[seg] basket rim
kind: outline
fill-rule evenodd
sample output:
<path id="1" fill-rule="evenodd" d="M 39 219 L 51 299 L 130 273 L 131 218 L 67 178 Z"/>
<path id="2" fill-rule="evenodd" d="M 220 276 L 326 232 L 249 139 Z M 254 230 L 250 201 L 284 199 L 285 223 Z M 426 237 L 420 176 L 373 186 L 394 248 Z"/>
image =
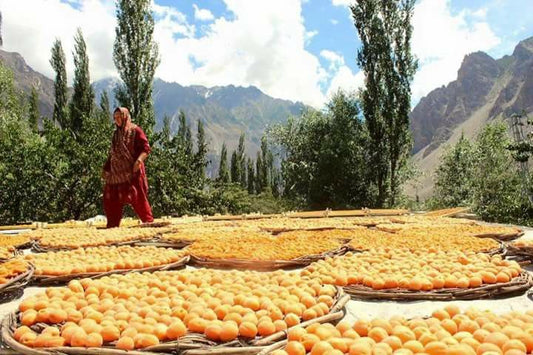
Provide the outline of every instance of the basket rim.
<path id="1" fill-rule="evenodd" d="M 407 301 L 422 300 L 450 301 L 455 300 L 465 300 L 490 298 L 507 294 L 511 294 L 520 292 L 524 293 L 533 286 L 533 277 L 527 271 L 523 270 L 520 274 L 506 283 L 487 284 L 474 288 L 446 288 L 428 291 L 412 291 L 398 288 L 382 290 L 375 290 L 369 287 L 360 285 L 349 285 L 343 287 L 346 293 L 351 295 L 355 299 L 370 299 Z"/>
<path id="2" fill-rule="evenodd" d="M 22 354 L 33 355 L 50 355 L 59 353 L 93 355 L 97 354 L 112 355 L 152 355 L 177 351 L 181 354 L 192 355 L 227 354 L 239 354 L 241 355 L 258 353 L 268 346 L 286 338 L 289 329 L 277 332 L 267 337 L 256 338 L 244 344 L 240 339 L 226 343 L 219 344 L 209 340 L 202 334 L 196 333 L 189 333 L 180 340 L 167 342 L 141 350 L 129 351 L 122 350 L 106 345 L 100 348 L 63 347 L 47 348 L 30 348 L 20 343 L 14 339 L 13 334 L 15 327 L 19 325 L 17 321 L 17 316 L 19 312 L 15 311 L 10 313 L 3 318 L 1 322 L 1 335 L 4 342 L 8 347 Z M 345 306 L 350 298 L 342 288 L 336 286 L 335 302 L 330 309 L 329 313 L 321 317 L 318 317 L 299 324 L 296 326 L 307 326 L 314 323 L 321 323 L 338 321 L 344 317 L 345 313 Z"/>
<path id="3" fill-rule="evenodd" d="M 171 270 L 187 265 L 190 259 L 190 255 L 184 255 L 182 258 L 175 262 L 167 264 L 137 269 L 118 269 L 100 273 L 96 272 L 74 274 L 58 276 L 34 275 L 33 278 L 33 282 L 39 286 L 45 286 L 55 284 L 66 283 L 74 279 L 85 278 L 89 278 L 94 279 L 111 275 L 132 273 L 137 272 L 150 272 Z"/>

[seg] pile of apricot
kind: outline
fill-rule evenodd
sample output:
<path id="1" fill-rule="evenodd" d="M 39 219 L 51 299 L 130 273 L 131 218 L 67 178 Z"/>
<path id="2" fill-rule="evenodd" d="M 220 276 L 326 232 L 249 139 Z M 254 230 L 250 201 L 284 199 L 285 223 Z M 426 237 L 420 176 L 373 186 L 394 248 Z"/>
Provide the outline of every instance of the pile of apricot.
<path id="1" fill-rule="evenodd" d="M 328 313 L 335 301 L 337 289 L 330 285 L 321 285 L 318 281 L 301 277 L 296 273 L 275 272 L 225 271 L 205 269 L 147 273 L 132 273 L 125 275 L 114 275 L 96 279 L 72 280 L 67 287 L 48 288 L 44 292 L 23 300 L 20 305 L 20 325 L 15 331 L 15 338 L 21 343 L 31 347 L 52 347 L 65 345 L 75 347 L 96 347 L 107 345 L 126 350 L 146 347 L 169 341 L 182 340 L 189 333 L 198 333 L 213 341 L 224 343 L 238 338 L 249 339 L 266 336 L 298 325 L 303 320 L 313 319 Z M 29 328 L 37 323 L 44 323 L 49 326 L 39 333 Z"/>
<path id="2" fill-rule="evenodd" d="M 170 264 L 180 260 L 185 255 L 184 251 L 166 248 L 158 248 L 151 246 L 140 246 L 136 247 L 126 246 L 114 247 L 116 246 L 104 247 L 82 248 L 63 251 L 32 254 L 27 254 L 24 258 L 35 266 L 35 275 L 54 276 L 60 276 L 84 273 L 101 273 L 116 270 L 135 269 L 139 269 Z"/>
<path id="3" fill-rule="evenodd" d="M 424 354 L 433 355 L 490 355 L 524 355 L 533 351 L 533 310 L 525 313 L 515 312 L 500 316 L 488 311 L 470 309 L 462 314 L 458 307 L 451 305 L 433 313 L 432 317 L 426 319 L 416 318 L 408 320 L 403 317 L 395 316 L 388 319 L 377 318 L 370 320 L 360 319 L 352 324 L 343 320 L 335 326 L 330 324 L 314 324 L 306 328 L 298 327 L 292 328 L 288 333 L 288 342 L 284 349 L 272 352 L 271 355 L 340 355 L 344 354 L 357 355 L 391 354 L 400 355 Z"/>
<path id="4" fill-rule="evenodd" d="M 333 238 L 313 238 L 309 236 L 300 234 L 292 235 L 282 234 L 278 236 L 270 236 L 263 233 L 250 233 L 245 235 L 220 238 L 202 239 L 195 242 L 188 248 L 191 255 L 198 257 L 212 259 L 230 259 L 253 260 L 269 261 L 278 260 L 290 260 L 311 255 L 321 254 L 338 248 L 343 244 L 340 240 Z"/>
<path id="5" fill-rule="evenodd" d="M 504 260 L 500 255 L 492 256 L 482 253 L 451 251 L 447 252 L 441 251 L 430 252 L 418 250 L 398 249 L 375 249 L 360 253 L 348 253 L 343 256 L 318 261 L 301 270 L 301 275 L 313 278 L 318 278 L 323 284 L 332 284 L 340 286 L 353 285 L 360 285 L 370 287 L 376 290 L 397 288 L 415 291 L 427 291 L 446 288 L 469 288 L 478 287 L 485 284 L 506 283 L 519 275 L 522 270 L 519 264 L 514 261 Z"/>
<path id="6" fill-rule="evenodd" d="M 472 236 L 457 234 L 449 234 L 438 232 L 434 232 L 431 228 L 427 231 L 417 230 L 411 234 L 407 229 L 397 233 L 391 233 L 378 230 L 368 230 L 365 232 L 358 232 L 356 237 L 351 240 L 349 246 L 356 250 L 366 250 L 387 247 L 393 249 L 397 249 L 405 248 L 410 250 L 443 251 L 462 251 L 487 252 L 499 248 L 499 244 L 496 240 L 489 238 L 480 238 Z"/>
<path id="7" fill-rule="evenodd" d="M 37 229 L 24 235 L 38 241 L 40 246 L 45 248 L 68 249 L 72 249 L 84 247 L 91 247 L 115 244 L 133 241 L 150 239 L 162 232 L 162 228 L 117 228 L 107 229 L 85 228 L 60 228 L 56 229 Z"/>
<path id="8" fill-rule="evenodd" d="M 14 278 L 24 273 L 28 270 L 28 265 L 25 261 L 17 259 L 13 259 L 0 263 L 0 286 L 9 282 Z"/>

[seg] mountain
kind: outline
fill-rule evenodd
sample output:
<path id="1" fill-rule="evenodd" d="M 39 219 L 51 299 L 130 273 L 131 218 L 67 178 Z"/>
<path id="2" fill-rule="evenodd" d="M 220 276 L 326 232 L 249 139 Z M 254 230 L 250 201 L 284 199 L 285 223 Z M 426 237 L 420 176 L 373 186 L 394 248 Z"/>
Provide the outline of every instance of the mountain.
<path id="1" fill-rule="evenodd" d="M 51 117 L 53 112 L 54 98 L 54 81 L 35 71 L 27 65 L 24 59 L 20 54 L 8 52 L 0 50 L 0 61 L 13 71 L 15 84 L 18 89 L 29 95 L 31 93 L 32 87 L 35 87 L 39 95 L 40 100 L 39 105 L 40 112 L 42 116 Z"/>
<path id="2" fill-rule="evenodd" d="M 473 138 L 486 123 L 495 120 L 507 119 L 512 113 L 524 111 L 529 114 L 533 113 L 533 37 L 520 42 L 511 54 L 496 60 L 483 52 L 477 52 L 465 56 L 455 81 L 432 91 L 418 103 L 411 113 L 411 128 L 414 139 L 414 146 L 413 150 L 415 161 L 423 173 L 418 189 L 410 188 L 408 194 L 417 195 L 423 199 L 430 196 L 433 188 L 433 175 L 446 146 L 454 144 L 463 132 L 466 137 Z"/>
<path id="3" fill-rule="evenodd" d="M 298 116 L 307 108 L 304 104 L 270 97 L 255 87 L 221 86 L 209 88 L 202 86 L 185 86 L 156 79 L 154 83 L 153 97 L 156 116 L 156 129 L 161 127 L 165 114 L 171 118 L 171 130 L 177 133 L 179 111 L 183 110 L 195 136 L 198 118 L 204 121 L 207 138 L 210 142 L 212 160 L 216 160 L 222 144 L 225 140 L 231 155 L 231 150 L 236 148 L 241 131 L 246 134 L 247 153 L 254 156 L 260 145 L 260 139 L 267 126 L 286 121 L 289 116 Z M 29 95 L 32 87 L 36 87 L 39 94 L 41 115 L 51 117 L 53 112 L 54 96 L 54 81 L 35 71 L 28 65 L 20 54 L 0 50 L 0 61 L 14 72 L 15 85 Z M 110 102 L 114 105 L 113 89 L 121 82 L 117 79 L 109 78 L 92 83 L 98 101 L 101 92 L 106 90 L 110 97 Z"/>
<path id="4" fill-rule="evenodd" d="M 178 115 L 182 109 L 195 135 L 198 120 L 202 119 L 205 124 L 206 132 L 212 150 L 218 153 L 224 140 L 230 151 L 236 148 L 241 131 L 246 134 L 246 144 L 248 154 L 254 154 L 259 149 L 261 136 L 268 126 L 286 121 L 288 117 L 300 115 L 306 108 L 304 104 L 273 98 L 265 94 L 255 87 L 223 86 L 209 88 L 202 86 L 183 86 L 177 83 L 169 83 L 157 78 L 154 82 L 153 96 L 156 119 L 156 130 L 161 127 L 165 115 L 170 116 L 171 130 L 176 133 L 178 126 Z M 105 89 L 110 97 L 110 102 L 114 102 L 113 90 L 120 82 L 116 79 L 104 79 L 93 83 L 97 99 Z"/>

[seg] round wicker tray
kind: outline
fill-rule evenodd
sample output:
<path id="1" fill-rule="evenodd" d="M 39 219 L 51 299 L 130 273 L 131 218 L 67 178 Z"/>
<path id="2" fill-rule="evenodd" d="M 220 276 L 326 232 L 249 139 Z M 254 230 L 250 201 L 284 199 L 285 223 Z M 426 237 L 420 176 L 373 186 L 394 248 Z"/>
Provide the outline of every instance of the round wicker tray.
<path id="1" fill-rule="evenodd" d="M 533 278 L 528 272 L 524 271 L 519 275 L 507 283 L 493 284 L 483 285 L 479 287 L 466 289 L 462 288 L 451 288 L 428 291 L 411 291 L 403 289 L 399 289 L 375 290 L 369 287 L 358 285 L 353 285 L 345 286 L 344 289 L 352 298 L 357 299 L 389 300 L 402 301 L 427 300 L 441 301 L 464 300 L 485 299 L 489 298 L 506 297 L 522 294 L 533 286 Z"/>
<path id="2" fill-rule="evenodd" d="M 499 247 L 485 251 L 479 252 L 482 253 L 487 254 L 492 256 L 493 255 L 507 255 L 508 245 L 501 241 L 499 241 Z M 347 243 L 346 248 L 346 252 L 362 252 L 367 251 L 372 249 L 373 248 L 365 249 L 357 249 L 348 245 Z"/>
<path id="3" fill-rule="evenodd" d="M 109 355 L 152 355 L 166 353 L 189 355 L 213 355 L 232 354 L 241 355 L 256 354 L 270 346 L 287 337 L 287 330 L 278 332 L 266 337 L 249 340 L 243 339 L 238 339 L 227 343 L 219 344 L 209 340 L 202 334 L 194 333 L 188 334 L 176 341 L 168 342 L 136 351 L 124 351 L 115 348 L 112 343 L 105 345 L 101 348 L 88 348 L 62 347 L 37 349 L 28 347 L 16 341 L 13 337 L 14 331 L 18 325 L 18 313 L 11 313 L 2 320 L 1 327 L 1 334 L 3 342 L 6 346 L 17 354 L 40 355 L 75 354 L 94 355 L 98 354 Z M 301 323 L 300 326 L 308 326 L 314 323 L 334 322 L 338 321 L 344 317 L 344 307 L 350 298 L 341 288 L 337 288 L 337 293 L 334 304 L 327 315 Z M 39 329 L 40 325 L 32 326 Z"/>
<path id="4" fill-rule="evenodd" d="M 177 269 L 185 266 L 189 262 L 190 258 L 188 255 L 173 263 L 137 269 L 122 269 L 99 273 L 91 272 L 93 273 L 83 273 L 60 276 L 56 276 L 34 275 L 32 283 L 38 286 L 58 285 L 68 283 L 70 280 L 82 278 L 98 278 L 114 274 L 124 274 L 134 272 L 146 272 L 163 271 Z"/>
<path id="5" fill-rule="evenodd" d="M 203 258 L 191 255 L 191 264 L 197 266 L 212 268 L 227 269 L 239 269 L 263 271 L 272 271 L 280 269 L 288 269 L 304 267 L 314 262 L 328 257 L 332 257 L 342 255 L 347 251 L 346 247 L 343 245 L 335 250 L 315 255 L 311 255 L 289 260 L 255 260 L 233 259 L 213 259 Z"/>
<path id="6" fill-rule="evenodd" d="M 520 232 L 512 233 L 492 233 L 478 234 L 474 235 L 475 237 L 482 238 L 492 238 L 497 240 L 501 242 L 504 242 L 514 240 L 524 235 L 524 231 L 518 231 Z"/>
<path id="7" fill-rule="evenodd" d="M 169 248 L 182 249 L 192 244 L 195 241 L 189 240 L 179 240 L 173 241 L 168 239 L 160 238 L 156 238 L 158 239 L 149 240 L 135 243 L 134 245 L 137 246 L 153 246 L 158 247 Z"/>
<path id="8" fill-rule="evenodd" d="M 5 303 L 22 296 L 24 288 L 31 280 L 35 269 L 32 264 L 28 263 L 28 270 L 12 279 L 8 282 L 0 286 L 0 303 Z"/>
<path id="9" fill-rule="evenodd" d="M 58 248 L 44 247 L 40 245 L 38 241 L 34 241 L 32 244 L 31 249 L 33 252 L 40 253 L 50 252 L 65 251 L 72 250 L 80 248 L 99 247 L 102 246 L 118 246 L 135 245 L 139 243 L 146 241 L 141 239 L 135 239 L 137 240 L 126 241 L 124 242 L 107 244 L 95 246 L 80 247 L 64 248 Z"/>

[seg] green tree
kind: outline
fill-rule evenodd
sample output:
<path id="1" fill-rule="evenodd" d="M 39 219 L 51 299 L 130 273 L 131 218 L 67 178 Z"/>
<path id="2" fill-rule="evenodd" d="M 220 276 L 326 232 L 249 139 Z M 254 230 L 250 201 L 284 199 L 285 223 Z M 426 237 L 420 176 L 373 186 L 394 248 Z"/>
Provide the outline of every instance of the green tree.
<path id="1" fill-rule="evenodd" d="M 238 179 L 240 182 L 242 188 L 246 189 L 247 187 L 247 178 L 246 173 L 247 165 L 245 151 L 245 134 L 241 133 L 239 140 L 237 151 L 238 172 L 237 175 L 239 175 Z"/>
<path id="2" fill-rule="evenodd" d="M 250 195 L 255 194 L 255 185 L 254 187 L 255 180 L 254 165 L 252 159 L 248 158 L 247 163 L 247 190 Z"/>
<path id="3" fill-rule="evenodd" d="M 511 153 L 507 148 L 511 142 L 506 125 L 501 122 L 484 126 L 476 141 L 477 167 L 474 182 L 474 211 L 485 220 L 503 222 L 522 222 L 533 219 L 533 210 L 528 202 L 527 197 L 522 194 L 519 173 Z"/>
<path id="4" fill-rule="evenodd" d="M 208 148 L 208 144 L 206 139 L 203 121 L 198 120 L 197 131 L 197 150 L 195 154 L 195 169 L 197 176 L 203 180 L 205 177 L 205 170 L 208 163 L 207 156 Z"/>
<path id="5" fill-rule="evenodd" d="M 180 110 L 179 117 L 179 126 L 177 136 L 178 141 L 179 139 L 179 144 L 183 150 L 186 155 L 192 156 L 193 152 L 193 144 L 192 135 L 190 127 L 187 123 L 186 117 L 184 112 Z"/>
<path id="6" fill-rule="evenodd" d="M 28 116 L 30 128 L 31 128 L 33 132 L 38 132 L 39 126 L 38 128 L 38 123 L 40 118 L 39 101 L 39 96 L 37 91 L 34 86 L 32 88 L 29 100 L 29 111 Z"/>
<path id="7" fill-rule="evenodd" d="M 226 145 L 224 142 L 222 145 L 220 157 L 220 161 L 218 173 L 218 181 L 224 184 L 226 184 L 230 182 L 230 174 L 227 165 L 227 150 Z"/>
<path id="8" fill-rule="evenodd" d="M 0 46 L 4 45 L 3 44 L 2 31 L 2 14 L 0 11 Z"/>
<path id="9" fill-rule="evenodd" d="M 106 90 L 105 90 L 101 93 L 99 102 L 100 102 L 99 106 L 99 110 L 98 114 L 102 123 L 108 123 L 111 121 L 110 117 L 111 111 L 109 98 L 108 94 Z"/>
<path id="10" fill-rule="evenodd" d="M 9 224 L 47 218 L 50 212 L 48 208 L 49 198 L 53 193 L 53 189 L 50 185 L 50 180 L 47 176 L 49 169 L 47 156 L 54 156 L 51 147 L 37 134 L 31 129 L 24 108 L 26 99 L 22 93 L 15 88 L 12 72 L 0 62 L 0 173 L 2 177 L 0 181 L 0 224 Z"/>
<path id="11" fill-rule="evenodd" d="M 230 174 L 231 182 L 240 184 L 241 175 L 240 172 L 240 168 L 241 166 L 238 160 L 237 155 L 237 151 L 233 151 L 230 161 Z"/>
<path id="12" fill-rule="evenodd" d="M 304 207 L 321 209 L 326 208 L 356 208 L 367 207 L 373 200 L 373 192 L 369 187 L 370 167 L 367 163 L 368 159 L 366 145 L 368 138 L 366 128 L 360 114 L 358 103 L 354 96 L 339 92 L 334 95 L 324 111 L 309 110 L 298 119 L 290 118 L 286 124 L 275 127 L 270 134 L 283 153 L 281 164 L 282 181 L 276 181 L 276 173 L 273 174 L 274 186 L 284 186 L 283 195 L 295 201 L 301 201 Z"/>
<path id="13" fill-rule="evenodd" d="M 90 117 L 93 110 L 94 100 L 94 92 L 90 82 L 89 61 L 86 44 L 81 29 L 78 29 L 74 38 L 74 50 L 73 55 L 75 68 L 73 86 L 73 94 L 70 103 L 70 127 L 74 133 L 78 134 L 82 127 L 86 118 Z"/>
<path id="14" fill-rule="evenodd" d="M 402 180 L 399 172 L 406 164 L 411 145 L 411 138 L 409 128 L 409 118 L 411 94 L 410 85 L 417 67 L 417 62 L 411 52 L 412 18 L 415 0 L 361 0 L 353 3 L 350 7 L 362 46 L 357 55 L 357 63 L 364 73 L 366 85 L 361 94 L 362 107 L 370 139 L 369 143 L 370 163 L 372 167 L 372 180 L 378 191 L 375 205 L 380 207 L 386 204 L 394 207 Z"/>
<path id="15" fill-rule="evenodd" d="M 273 157 L 272 153 L 269 149 L 268 144 L 267 137 L 264 135 L 261 140 L 261 158 L 262 162 L 260 174 L 262 192 L 266 187 L 270 187 L 270 174 L 269 174 L 272 169 L 273 165 Z"/>
<path id="16" fill-rule="evenodd" d="M 260 152 L 258 150 L 256 159 L 255 180 L 254 185 L 256 194 L 258 194 L 262 193 L 265 186 L 263 184 L 262 173 L 264 169 L 263 168 L 263 162 L 262 157 Z"/>
<path id="17" fill-rule="evenodd" d="M 100 110 L 107 115 L 111 114 L 110 113 L 111 108 L 110 107 L 110 103 L 108 94 L 107 90 L 105 90 L 101 93 L 100 100 Z"/>
<path id="18" fill-rule="evenodd" d="M 117 89 L 116 97 L 121 106 L 129 107 L 133 118 L 145 131 L 150 138 L 155 123 L 155 116 L 152 97 L 153 83 L 155 71 L 160 62 L 159 53 L 157 44 L 153 41 L 154 19 L 150 8 L 151 0 L 139 0 L 135 1 L 125 0 L 117 0 L 116 4 L 117 10 L 117 18 L 116 35 L 113 54 L 115 65 L 124 84 Z"/>
<path id="19" fill-rule="evenodd" d="M 191 157 L 186 155 L 182 140 L 179 135 L 172 137 L 170 129 L 170 119 L 166 114 L 163 119 L 163 126 L 160 132 L 154 134 L 154 138 L 152 148 L 152 152 L 148 160 L 147 171 L 151 192 L 150 196 L 153 211 L 155 215 L 160 215 L 173 213 L 182 214 L 190 210 L 189 189 L 193 188 L 193 180 L 191 177 Z"/>
<path id="20" fill-rule="evenodd" d="M 482 129 L 475 142 L 471 143 L 463 137 L 451 148 L 446 151 L 436 173 L 436 182 L 435 193 L 428 204 L 435 208 L 463 205 L 472 206 L 474 212 L 481 216 L 484 220 L 504 223 L 533 224 L 533 209 L 526 195 L 522 194 L 518 169 L 508 148 L 511 141 L 506 125 L 502 122 L 490 123 Z"/>
<path id="21" fill-rule="evenodd" d="M 70 123 L 68 119 L 68 112 L 67 108 L 68 98 L 67 87 L 66 60 L 60 39 L 56 39 L 51 50 L 52 55 L 50 63 L 56 74 L 54 84 L 55 100 L 54 104 L 53 117 L 54 121 L 58 123 L 65 128 L 70 126 Z"/>
<path id="22" fill-rule="evenodd" d="M 477 164 L 477 157 L 474 145 L 462 134 L 458 142 L 453 146 L 448 148 L 441 157 L 440 164 L 436 170 L 435 177 L 435 186 L 432 205 L 433 208 L 445 208 L 471 205 L 473 201 L 475 176 Z"/>

